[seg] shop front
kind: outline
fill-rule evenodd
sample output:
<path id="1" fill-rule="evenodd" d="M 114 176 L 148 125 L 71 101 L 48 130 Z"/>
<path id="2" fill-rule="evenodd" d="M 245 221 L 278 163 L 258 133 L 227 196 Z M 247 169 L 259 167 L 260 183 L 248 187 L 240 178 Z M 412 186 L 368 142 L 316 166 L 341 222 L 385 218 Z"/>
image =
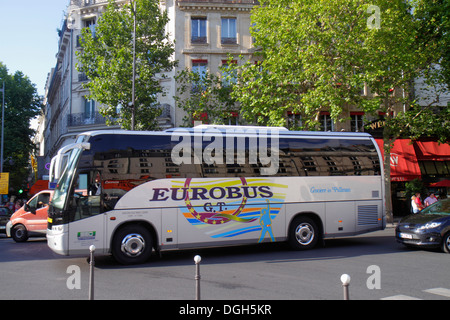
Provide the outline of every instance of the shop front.
<path id="1" fill-rule="evenodd" d="M 450 144 L 440 144 L 436 141 L 431 139 L 422 139 L 413 142 L 409 139 L 396 139 L 392 148 L 390 156 L 391 183 L 393 210 L 395 216 L 403 216 L 410 213 L 410 204 L 409 195 L 406 194 L 406 189 L 405 184 L 416 179 L 422 180 L 424 186 L 429 192 L 433 192 L 440 197 L 446 197 L 450 189 Z M 383 144 L 383 139 L 375 139 L 383 155 L 384 155 Z M 423 193 L 422 200 L 428 195 Z"/>

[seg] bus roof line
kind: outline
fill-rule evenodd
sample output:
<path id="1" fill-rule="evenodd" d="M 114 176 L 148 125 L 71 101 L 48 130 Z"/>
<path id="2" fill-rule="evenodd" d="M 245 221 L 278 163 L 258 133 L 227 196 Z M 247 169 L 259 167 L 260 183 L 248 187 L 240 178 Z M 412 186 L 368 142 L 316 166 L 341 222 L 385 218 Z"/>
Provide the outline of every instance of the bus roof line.
<path id="1" fill-rule="evenodd" d="M 176 132 L 181 135 L 184 132 L 188 134 L 193 134 L 204 133 L 209 129 L 216 129 L 220 131 L 233 130 L 233 134 L 238 135 L 244 134 L 248 136 L 249 132 L 239 132 L 239 130 L 255 130 L 254 133 L 261 133 L 258 131 L 264 131 L 264 133 L 271 133 L 276 132 L 281 137 L 291 137 L 295 136 L 308 137 L 319 137 L 326 138 L 324 137 L 335 138 L 339 137 L 342 138 L 373 138 L 370 134 L 362 132 L 334 132 L 312 131 L 291 131 L 282 127 L 270 127 L 248 126 L 238 126 L 216 125 L 202 125 L 202 126 L 179 128 L 173 128 L 162 131 L 139 131 L 117 130 L 102 130 L 90 131 L 79 134 L 79 136 L 95 136 L 105 134 L 139 135 L 149 135 L 172 134 Z"/>

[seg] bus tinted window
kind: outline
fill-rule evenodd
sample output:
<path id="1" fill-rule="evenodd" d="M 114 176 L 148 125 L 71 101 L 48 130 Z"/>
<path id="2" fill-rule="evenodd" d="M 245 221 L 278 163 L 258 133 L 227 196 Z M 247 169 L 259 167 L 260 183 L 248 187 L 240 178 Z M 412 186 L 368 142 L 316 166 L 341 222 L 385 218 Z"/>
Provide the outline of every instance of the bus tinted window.
<path id="1" fill-rule="evenodd" d="M 341 176 L 364 175 L 381 175 L 379 159 L 374 144 L 369 140 L 324 139 L 292 139 L 281 145 L 288 146 L 284 151 L 284 157 L 280 155 L 280 161 L 284 161 L 287 165 L 290 161 L 293 168 L 291 175 L 308 176 Z"/>
<path id="2" fill-rule="evenodd" d="M 81 161 L 81 167 L 100 169 L 104 179 L 115 179 L 124 180 L 131 179 L 144 182 L 149 180 L 169 178 L 204 177 L 234 177 L 243 176 L 252 177 L 261 175 L 261 169 L 265 166 L 259 161 L 253 163 L 249 162 L 250 153 L 249 149 L 242 151 L 236 143 L 238 153 L 245 158 L 245 161 L 238 161 L 236 153 L 232 159 L 224 151 L 222 161 L 207 164 L 204 160 L 200 163 L 194 162 L 194 151 L 191 152 L 191 161 L 177 165 L 173 161 L 171 154 L 172 149 L 178 142 L 171 142 L 170 135 L 99 135 L 90 140 L 91 150 L 85 151 Z M 380 164 L 374 144 L 369 140 L 364 140 L 296 138 L 287 138 L 281 137 L 279 143 L 279 162 L 278 171 L 274 176 L 318 176 L 381 175 Z M 210 142 L 203 141 L 203 151 Z M 272 152 L 269 144 L 268 153 Z"/>
<path id="3" fill-rule="evenodd" d="M 211 163 L 195 161 L 194 157 L 195 151 L 191 151 L 191 159 L 185 163 L 175 164 L 172 158 L 172 150 L 177 143 L 172 141 L 169 135 L 100 135 L 94 137 L 90 140 L 91 146 L 90 150 L 85 150 L 81 158 L 79 169 L 83 172 L 89 172 L 89 183 L 93 184 L 98 171 L 102 182 L 103 190 L 117 201 L 124 194 L 133 188 L 145 182 L 157 179 L 178 178 L 194 178 L 199 177 L 208 178 L 231 177 L 258 177 L 263 176 L 264 169 L 269 165 L 261 163 L 259 155 L 256 162 L 249 161 L 253 151 L 247 147 L 243 150 L 239 150 L 238 143 L 235 144 L 237 150 L 233 156 L 224 152 L 220 161 Z M 350 176 L 381 175 L 379 159 L 374 144 L 369 140 L 323 139 L 281 137 L 279 143 L 277 171 L 273 176 Z M 203 153 L 210 142 L 203 141 Z M 268 155 L 273 151 L 269 143 L 267 150 Z"/>

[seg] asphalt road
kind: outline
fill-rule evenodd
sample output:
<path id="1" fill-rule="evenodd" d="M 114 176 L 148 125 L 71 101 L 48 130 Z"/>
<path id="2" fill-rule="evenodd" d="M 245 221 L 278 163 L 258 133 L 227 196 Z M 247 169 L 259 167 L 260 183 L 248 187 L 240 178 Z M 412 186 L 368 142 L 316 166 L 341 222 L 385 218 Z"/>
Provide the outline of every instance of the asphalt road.
<path id="1" fill-rule="evenodd" d="M 349 290 L 351 300 L 401 299 L 450 300 L 450 277 L 448 273 L 450 255 L 434 251 L 407 249 L 394 240 L 394 229 L 390 226 L 385 230 L 350 238 L 327 240 L 323 248 L 302 252 L 291 251 L 285 244 L 266 244 L 262 245 L 164 253 L 162 258 L 156 256 L 146 264 L 135 266 L 120 266 L 110 257 L 95 257 L 95 299 L 110 300 L 191 300 L 195 299 L 195 268 L 193 257 L 198 254 L 202 257 L 201 268 L 201 300 L 237 301 L 254 300 L 260 301 L 275 300 L 342 300 L 343 290 L 340 278 L 343 273 L 349 274 L 351 278 Z M 89 295 L 89 266 L 85 257 L 64 257 L 54 254 L 47 246 L 45 239 L 36 238 L 24 243 L 16 243 L 0 234 L 0 300 L 87 300 Z"/>

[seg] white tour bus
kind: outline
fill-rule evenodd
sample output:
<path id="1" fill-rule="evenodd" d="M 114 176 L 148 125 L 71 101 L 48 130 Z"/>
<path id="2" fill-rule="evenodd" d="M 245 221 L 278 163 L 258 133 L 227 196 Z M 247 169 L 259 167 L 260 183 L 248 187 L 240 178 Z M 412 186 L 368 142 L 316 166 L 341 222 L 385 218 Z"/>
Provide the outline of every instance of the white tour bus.
<path id="1" fill-rule="evenodd" d="M 60 154 L 54 164 L 61 172 L 49 210 L 47 236 L 49 248 L 62 255 L 88 254 L 90 245 L 95 245 L 97 254 L 111 254 L 122 264 L 143 263 L 154 251 L 281 241 L 287 241 L 295 249 L 309 249 L 327 238 L 347 236 L 383 229 L 385 225 L 383 173 L 379 149 L 372 136 L 362 133 L 293 132 L 282 128 L 219 126 L 199 126 L 194 128 L 182 128 L 156 132 L 102 131 L 90 132 L 79 135 L 77 141 Z"/>

